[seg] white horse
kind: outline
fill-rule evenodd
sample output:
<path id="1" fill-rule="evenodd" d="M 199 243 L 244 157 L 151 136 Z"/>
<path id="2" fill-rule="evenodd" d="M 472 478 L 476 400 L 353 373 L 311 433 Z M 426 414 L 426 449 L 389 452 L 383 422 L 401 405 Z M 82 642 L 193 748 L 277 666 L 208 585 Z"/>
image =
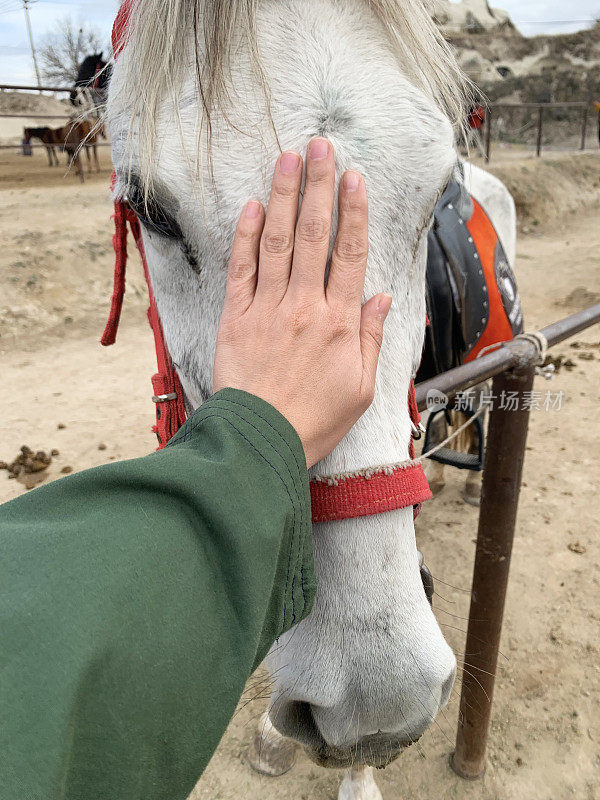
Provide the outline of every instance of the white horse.
<path id="1" fill-rule="evenodd" d="M 421 356 L 425 319 L 425 265 L 428 229 L 434 205 L 456 164 L 454 123 L 463 118 L 464 85 L 457 65 L 419 0 L 136 0 L 111 83 L 107 115 L 119 196 L 124 196 L 143 220 L 143 238 L 151 280 L 169 349 L 180 376 L 188 409 L 196 408 L 210 394 L 215 337 L 224 294 L 227 263 L 237 219 L 248 197 L 267 202 L 273 165 L 281 148 L 303 152 L 312 136 L 327 136 L 335 146 L 337 175 L 351 167 L 365 174 L 370 206 L 370 244 L 365 297 L 384 290 L 393 295 L 372 406 L 330 456 L 314 468 L 314 473 L 327 475 L 393 464 L 407 459 L 411 429 L 406 397 Z M 266 661 L 274 682 L 269 714 L 276 730 L 264 730 L 275 750 L 290 737 L 322 766 L 354 766 L 340 790 L 343 797 L 377 798 L 369 767 L 385 765 L 421 736 L 450 697 L 457 665 L 426 599 L 420 575 L 411 507 L 392 512 L 315 526 L 314 553 L 319 586 L 312 614 L 278 641 Z"/>

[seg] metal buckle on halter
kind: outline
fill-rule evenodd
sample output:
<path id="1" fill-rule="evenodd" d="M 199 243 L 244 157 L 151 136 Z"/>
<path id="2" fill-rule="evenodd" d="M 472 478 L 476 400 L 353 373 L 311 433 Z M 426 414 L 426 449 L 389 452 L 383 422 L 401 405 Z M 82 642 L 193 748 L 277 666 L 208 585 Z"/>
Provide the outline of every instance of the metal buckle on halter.
<path id="1" fill-rule="evenodd" d="M 411 419 L 411 435 L 414 440 L 419 440 L 426 429 L 420 421 L 417 426 Z"/>
<path id="2" fill-rule="evenodd" d="M 151 396 L 154 403 L 161 403 L 166 401 L 173 400 L 177 399 L 177 394 L 174 392 L 171 393 Z"/>

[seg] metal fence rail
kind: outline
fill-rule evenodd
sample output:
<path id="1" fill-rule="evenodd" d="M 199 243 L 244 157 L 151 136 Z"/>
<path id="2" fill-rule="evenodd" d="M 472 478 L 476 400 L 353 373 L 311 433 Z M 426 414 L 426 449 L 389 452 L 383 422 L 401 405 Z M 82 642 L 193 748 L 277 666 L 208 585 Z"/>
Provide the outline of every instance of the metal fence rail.
<path id="1" fill-rule="evenodd" d="M 582 109 L 580 150 L 584 150 L 586 145 L 586 137 L 590 110 L 592 106 L 591 102 L 577 101 L 569 102 L 535 103 L 492 103 L 486 109 L 486 113 L 484 139 L 485 161 L 489 163 L 491 156 L 491 139 L 492 123 L 499 109 L 526 109 L 537 110 L 536 131 L 536 156 L 540 157 L 542 150 L 542 137 L 545 111 L 550 109 L 563 108 Z"/>
<path id="2" fill-rule="evenodd" d="M 492 395 L 497 397 L 509 395 L 516 398 L 515 411 L 495 405 L 490 411 L 468 626 L 465 649 L 475 674 L 465 671 L 463 675 L 456 747 L 451 760 L 452 767 L 460 776 L 469 779 L 477 778 L 484 774 L 487 742 L 506 593 L 527 436 L 530 408 L 523 400 L 532 389 L 536 363 L 540 352 L 532 340 L 516 339 L 473 361 L 416 386 L 417 403 L 421 410 L 425 409 L 428 391 L 436 390 L 450 396 L 493 377 Z M 540 330 L 550 347 L 600 322 L 600 303 L 552 324 Z"/>
<path id="3" fill-rule="evenodd" d="M 39 91 L 58 92 L 71 92 L 74 87 L 54 87 L 38 86 L 22 85 L 0 84 L 0 90 L 30 91 L 34 91 L 39 92 Z"/>

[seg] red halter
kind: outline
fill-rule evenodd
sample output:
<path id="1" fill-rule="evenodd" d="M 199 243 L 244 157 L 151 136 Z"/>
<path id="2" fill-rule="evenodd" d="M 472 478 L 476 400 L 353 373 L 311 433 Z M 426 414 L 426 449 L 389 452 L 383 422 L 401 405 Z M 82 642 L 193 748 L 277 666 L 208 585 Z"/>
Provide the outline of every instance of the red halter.
<path id="1" fill-rule="evenodd" d="M 432 497 L 421 463 L 409 463 L 405 465 L 368 470 L 361 474 L 311 480 L 310 486 L 313 522 L 325 522 L 375 514 L 413 506 L 415 517 L 422 502 Z M 115 255 L 114 285 L 109 316 L 101 341 L 104 346 L 115 343 L 125 289 L 125 275 L 127 256 L 127 223 L 131 229 L 142 260 L 149 296 L 148 320 L 153 331 L 159 372 L 152 376 L 153 400 L 156 404 L 156 423 L 154 427 L 161 449 L 184 423 L 187 417 L 181 385 L 170 358 L 152 289 L 142 240 L 139 220 L 123 201 L 117 200 L 114 205 L 115 232 L 113 239 Z M 116 58 L 123 46 L 129 12 L 129 2 L 125 0 L 118 12 L 113 28 L 113 49 Z M 414 385 L 411 381 L 408 400 L 411 422 L 415 431 L 421 418 L 415 400 Z M 414 445 L 411 437 L 409 448 L 410 459 L 414 459 Z"/>

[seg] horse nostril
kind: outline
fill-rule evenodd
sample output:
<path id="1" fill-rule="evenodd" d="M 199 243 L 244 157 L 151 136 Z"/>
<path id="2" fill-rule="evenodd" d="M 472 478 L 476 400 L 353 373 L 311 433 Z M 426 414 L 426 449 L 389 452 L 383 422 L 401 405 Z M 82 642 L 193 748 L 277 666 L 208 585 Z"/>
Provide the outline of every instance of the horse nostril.
<path id="1" fill-rule="evenodd" d="M 456 666 L 454 666 L 451 671 L 449 675 L 445 681 L 442 687 L 441 697 L 440 704 L 440 708 L 443 708 L 447 703 L 449 699 L 454 683 L 456 675 Z"/>

